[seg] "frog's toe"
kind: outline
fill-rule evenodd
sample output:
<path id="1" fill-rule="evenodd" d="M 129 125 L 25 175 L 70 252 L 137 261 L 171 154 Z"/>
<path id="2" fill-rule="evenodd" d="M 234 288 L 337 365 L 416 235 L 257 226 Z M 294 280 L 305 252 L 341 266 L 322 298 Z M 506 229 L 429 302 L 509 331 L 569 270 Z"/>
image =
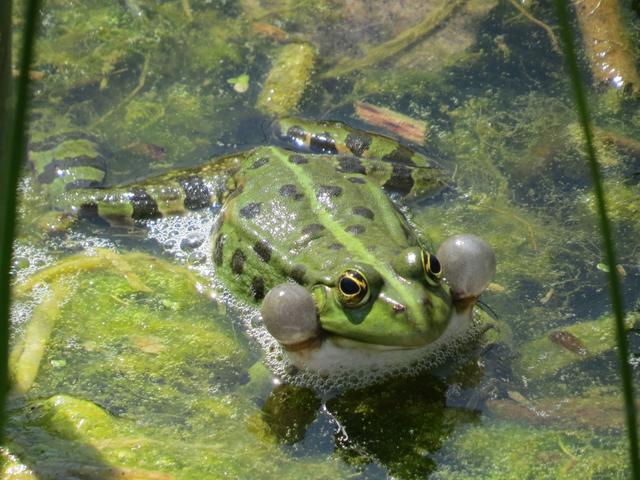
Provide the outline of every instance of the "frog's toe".
<path id="1" fill-rule="evenodd" d="M 268 292 L 263 301 L 261 308 L 261 314 L 265 325 L 270 334 L 279 342 L 286 347 L 292 347 L 320 337 L 320 330 L 316 306 L 310 293 L 300 285 L 293 283 L 285 283 L 276 286 Z"/>
<path id="2" fill-rule="evenodd" d="M 494 277 L 496 270 L 496 260 L 494 252 L 490 245 L 479 237 L 469 234 L 459 234 L 451 237 L 444 241 L 438 250 L 437 256 L 442 265 L 446 279 L 450 286 L 455 301 L 475 300 L 486 288 Z"/>

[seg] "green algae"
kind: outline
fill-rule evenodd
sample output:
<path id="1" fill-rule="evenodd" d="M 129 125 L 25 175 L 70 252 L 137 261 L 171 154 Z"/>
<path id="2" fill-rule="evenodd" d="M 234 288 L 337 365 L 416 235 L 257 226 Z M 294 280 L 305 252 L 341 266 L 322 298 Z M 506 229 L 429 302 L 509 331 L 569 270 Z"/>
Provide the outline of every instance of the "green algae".
<path id="1" fill-rule="evenodd" d="M 172 278 L 194 274 L 161 262 L 115 256 L 110 259 L 56 263 L 44 281 L 56 286 L 75 284 L 71 300 L 49 314 L 56 318 L 24 408 L 14 405 L 11 452 L 19 452 L 23 462 L 35 465 L 41 476 L 180 478 L 271 476 L 341 478 L 354 473 L 342 462 L 364 470 L 370 465 L 401 478 L 526 478 L 614 478 L 624 471 L 621 442 L 600 432 L 590 445 L 580 431 L 576 441 L 569 420 L 552 429 L 520 427 L 521 418 L 494 425 L 490 408 L 482 413 L 447 407 L 442 393 L 409 394 L 406 378 L 333 400 L 329 408 L 344 425 L 345 438 L 336 433 L 334 454 L 290 455 L 272 443 L 313 442 L 304 438 L 316 401 L 305 394 L 291 396 L 302 413 L 294 423 L 271 421 L 287 415 L 288 401 L 266 414 L 254 405 L 264 403 L 272 379 L 241 339 L 206 299 L 195 300 L 192 278 L 183 287 Z M 437 244 L 449 234 L 472 231 L 489 240 L 498 253 L 498 277 L 483 299 L 515 333 L 516 348 L 527 354 L 515 362 L 516 371 L 528 378 L 527 368 L 542 373 L 533 389 L 539 396 L 560 390 L 558 374 L 584 363 L 582 356 L 548 340 L 553 331 L 572 331 L 583 342 L 581 327 L 592 323 L 589 313 L 574 314 L 585 292 L 598 292 L 602 282 L 588 214 L 593 208 L 589 193 L 561 186 L 561 181 L 580 184 L 579 143 L 569 104 L 536 86 L 524 94 L 496 88 L 468 98 L 459 92 L 466 73 L 488 59 L 484 45 L 447 58 L 444 73 L 411 67 L 421 60 L 421 52 L 409 49 L 397 59 L 398 68 L 372 67 L 334 91 L 335 83 L 305 83 L 322 92 L 321 110 L 331 110 L 346 101 L 374 95 L 419 118 L 429 118 L 434 144 L 442 153 L 460 195 L 420 210 L 415 220 Z M 216 141 L 251 116 L 260 80 L 269 74 L 263 55 L 277 59 L 281 46 L 246 39 L 248 20 L 216 12 L 207 3 L 191 0 L 194 20 L 190 21 L 180 2 L 133 2 L 103 7 L 85 19 L 99 26 L 114 23 L 113 38 L 101 31 L 103 45 L 88 37 L 83 59 L 62 51 L 52 67 L 40 63 L 48 105 L 39 105 L 36 138 L 68 130 L 77 124 L 93 124 L 127 167 L 143 173 L 164 165 L 132 165 L 126 146 L 135 140 L 165 147 L 169 162 L 194 161 Z M 298 32 L 324 28 L 344 15 L 332 2 L 245 2 L 256 7 L 256 17 L 286 28 L 295 44 L 312 40 Z M 614 218 L 626 240 L 637 237 L 636 185 L 628 180 L 634 157 L 604 140 L 599 147 L 606 154 Z M 600 96 L 602 127 L 632 136 L 640 117 L 614 95 Z M 111 426 L 98 434 L 62 434 L 76 407 L 90 424 L 92 415 Z M 48 31 L 45 41 L 73 48 L 64 36 L 91 6 L 76 6 L 79 15 L 58 18 L 60 29 Z M 63 397 L 66 412 L 27 422 L 26 409 L 39 411 Z M 227 80 L 248 72 L 253 82 L 241 100 Z M 589 363 L 602 365 L 602 354 L 612 350 L 609 335 L 602 346 L 589 347 Z M 573 396 L 581 383 L 607 380 L 589 378 L 589 372 L 573 380 L 563 393 Z M 308 115 L 305 96 L 297 93 L 284 101 Z M 155 281 L 141 273 L 148 262 L 162 270 Z M 124 5 L 137 4 L 144 18 L 130 19 Z M 545 352 L 554 349 L 564 355 L 563 366 Z M 625 261 L 631 281 L 636 279 L 636 264 Z M 133 34 L 128 46 L 119 41 L 126 28 Z M 334 60 L 323 54 L 318 65 L 323 68 Z M 583 401 L 581 397 L 567 397 L 566 403 Z M 437 385 L 438 380 L 424 378 L 424 384 Z M 117 258 L 135 266 L 128 271 Z M 613 451 L 610 459 L 603 457 L 607 447 Z M 518 383 L 513 391 L 529 392 Z M 230 134 L 233 144 L 245 140 Z M 465 378 L 473 386 L 478 378 Z"/>
<path id="2" fill-rule="evenodd" d="M 308 84 L 314 66 L 316 53 L 312 45 L 303 43 L 285 45 L 278 53 L 268 74 L 257 102 L 257 108 L 265 113 L 278 116 L 294 113 L 298 110 L 298 106 Z"/>
<path id="3" fill-rule="evenodd" d="M 595 479 L 599 478 L 618 479 L 628 478 L 624 441 L 620 436 L 608 437 L 595 441 L 591 430 L 579 430 L 541 429 L 504 422 L 470 427 L 457 435 L 446 448 L 443 453 L 444 457 L 454 454 L 458 464 L 444 467 L 433 475 L 433 479 L 519 479 L 524 478 L 547 479 Z"/>
<path id="4" fill-rule="evenodd" d="M 149 427 L 138 422 L 116 417 L 92 402 L 66 395 L 57 395 L 42 401 L 36 401 L 14 412 L 16 419 L 23 423 L 19 429 L 14 423 L 10 438 L 9 451 L 16 452 L 30 469 L 36 471 L 43 478 L 58 478 L 79 475 L 83 478 L 104 478 L 116 473 L 118 478 L 219 478 L 223 475 L 241 479 L 253 475 L 263 478 L 296 478 L 306 469 L 308 478 L 325 478 L 329 476 L 346 474 L 333 462 L 320 462 L 310 457 L 297 465 L 289 460 L 259 433 L 264 427 L 254 412 L 255 408 L 238 398 L 222 397 L 193 402 L 186 414 L 184 423 Z M 30 457 L 30 452 L 39 453 L 35 460 Z"/>
<path id="5" fill-rule="evenodd" d="M 611 328 L 611 318 L 609 314 L 598 319 L 575 323 L 555 331 L 566 332 L 579 341 L 581 346 L 579 351 L 554 339 L 554 330 L 519 347 L 520 356 L 513 366 L 517 372 L 530 380 L 538 380 L 556 373 L 561 369 L 576 363 L 589 360 L 605 352 L 616 349 L 615 333 Z M 640 320 L 640 316 L 636 312 L 628 315 L 626 322 L 627 328 L 631 328 Z"/>
<path id="6" fill-rule="evenodd" d="M 306 468 L 313 468 L 310 478 L 324 478 L 328 475 L 340 475 L 340 467 L 334 462 L 317 462 L 313 457 L 299 463 L 291 461 L 278 450 L 254 403 L 232 392 L 243 383 L 253 357 L 224 321 L 224 312 L 195 290 L 198 279 L 193 273 L 144 254 L 133 253 L 123 255 L 102 252 L 97 255 L 102 261 L 83 262 L 83 255 L 78 255 L 35 275 L 36 280 L 25 285 L 50 284 L 52 290 L 63 287 L 72 291 L 58 308 L 42 304 L 56 325 L 40 335 L 46 342 L 32 386 L 13 393 L 12 420 L 9 430 L 9 451 L 17 455 L 22 463 L 46 478 L 81 474 L 90 478 L 102 478 L 109 473 L 119 472 L 125 478 L 215 478 L 226 474 L 234 477 L 295 478 Z M 24 297 L 31 289 L 23 289 Z M 16 361 L 28 361 L 20 356 Z"/>

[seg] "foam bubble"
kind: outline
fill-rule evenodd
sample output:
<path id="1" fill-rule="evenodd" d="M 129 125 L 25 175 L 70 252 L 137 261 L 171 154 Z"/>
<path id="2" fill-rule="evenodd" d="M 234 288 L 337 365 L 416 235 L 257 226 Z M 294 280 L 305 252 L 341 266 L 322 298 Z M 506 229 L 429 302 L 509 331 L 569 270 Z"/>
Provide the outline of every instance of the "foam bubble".
<path id="1" fill-rule="evenodd" d="M 172 256 L 182 263 L 187 264 L 204 277 L 212 279 L 214 275 L 213 262 L 211 256 L 212 249 L 211 242 L 211 234 L 217 224 L 219 213 L 210 209 L 188 212 L 188 214 L 164 217 L 146 222 L 148 237 L 157 241 L 166 253 Z M 197 237 L 198 243 L 194 241 Z M 188 244 L 189 248 L 185 248 Z"/>
<path id="2" fill-rule="evenodd" d="M 474 341 L 482 334 L 483 328 L 475 318 L 471 326 L 457 333 L 434 347 L 428 346 L 421 349 L 405 350 L 387 363 L 367 368 L 352 368 L 348 366 L 334 370 L 328 375 L 321 375 L 313 371 L 298 369 L 293 365 L 280 345 L 267 330 L 257 309 L 234 298 L 215 275 L 215 266 L 211 256 L 212 249 L 211 242 L 212 232 L 218 228 L 219 216 L 209 211 L 200 211 L 181 216 L 163 218 L 148 222 L 149 236 L 157 241 L 165 251 L 181 262 L 189 264 L 211 282 L 211 287 L 219 293 L 218 298 L 226 306 L 232 320 L 239 325 L 246 334 L 255 341 L 264 353 L 264 363 L 280 381 L 291 384 L 310 388 L 318 392 L 328 392 L 350 388 L 360 388 L 377 382 L 388 377 L 402 375 L 414 375 L 425 370 L 436 368 Z M 183 239 L 192 237 L 204 238 L 203 242 L 191 248 L 185 249 Z M 204 260 L 196 265 L 192 263 L 195 256 L 201 256 Z"/>

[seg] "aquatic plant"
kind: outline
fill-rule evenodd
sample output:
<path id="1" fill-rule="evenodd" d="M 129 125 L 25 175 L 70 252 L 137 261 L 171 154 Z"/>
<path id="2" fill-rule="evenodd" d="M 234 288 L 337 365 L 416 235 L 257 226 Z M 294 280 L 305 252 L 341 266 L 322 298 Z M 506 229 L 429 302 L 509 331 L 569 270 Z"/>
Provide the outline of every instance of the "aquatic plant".
<path id="1" fill-rule="evenodd" d="M 2 67 L 0 74 L 2 78 L 0 90 L 0 114 L 4 114 L 1 122 L 4 127 L 3 136 L 0 140 L 0 181 L 2 185 L 0 189 L 0 340 L 0 432 L 4 424 L 4 410 L 5 398 L 8 387 L 7 370 L 9 327 L 10 283 L 9 279 L 12 253 L 12 244 L 15 227 L 16 193 L 21 164 L 25 154 L 26 128 L 26 117 L 29 87 L 29 73 L 32 57 L 40 0 L 29 0 L 26 5 L 18 79 L 15 88 L 15 101 L 13 110 L 9 105 L 11 76 L 11 45 L 10 41 L 11 11 L 11 1 L 2 2 L 0 17 L 0 47 L 2 51 Z"/>
<path id="2" fill-rule="evenodd" d="M 566 62 L 575 100 L 576 110 L 584 134 L 585 146 L 594 189 L 603 247 L 608 265 L 617 265 L 616 259 L 615 248 L 607 212 L 602 179 L 594 145 L 593 136 L 586 96 L 578 64 L 569 17 L 568 2 L 564 0 L 554 0 Z M 637 421 L 634 403 L 634 393 L 631 370 L 628 360 L 629 352 L 625 329 L 623 303 L 617 270 L 609 267 L 608 276 L 612 309 L 614 314 L 621 380 L 626 411 L 626 424 L 629 443 L 631 470 L 634 479 L 640 479 L 640 459 L 638 455 Z"/>

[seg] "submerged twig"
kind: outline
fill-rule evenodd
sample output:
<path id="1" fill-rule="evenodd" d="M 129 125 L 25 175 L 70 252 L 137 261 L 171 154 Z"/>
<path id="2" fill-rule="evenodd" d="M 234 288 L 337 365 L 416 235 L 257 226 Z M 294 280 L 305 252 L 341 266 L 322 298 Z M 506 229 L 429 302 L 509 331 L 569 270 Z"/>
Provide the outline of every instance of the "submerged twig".
<path id="1" fill-rule="evenodd" d="M 515 0 L 508 0 L 526 19 L 545 30 L 547 34 L 552 45 L 553 50 L 557 53 L 562 55 L 562 52 L 555 34 L 550 26 L 535 17 L 530 13 L 519 3 Z"/>
<path id="2" fill-rule="evenodd" d="M 71 290 L 67 282 L 61 281 L 52 284 L 50 296 L 36 307 L 26 327 L 22 338 L 15 346 L 10 355 L 10 367 L 12 379 L 11 393 L 15 395 L 22 395 L 28 392 L 35 381 L 52 332 L 65 299 L 69 297 Z"/>
<path id="3" fill-rule="evenodd" d="M 189 0 L 182 0 L 182 7 L 185 14 L 189 21 L 190 22 L 194 21 L 193 20 L 192 10 L 191 9 Z"/>
<path id="4" fill-rule="evenodd" d="M 125 99 L 94 122 L 92 126 L 93 127 L 101 123 L 118 110 L 122 107 L 130 102 L 144 86 L 146 81 L 146 77 L 148 73 L 149 61 L 149 57 L 145 55 L 144 60 L 143 66 L 139 77 L 137 85 L 125 98 Z"/>
<path id="5" fill-rule="evenodd" d="M 90 271 L 106 267 L 111 266 L 125 278 L 132 289 L 139 292 L 149 293 L 153 291 L 142 282 L 138 275 L 133 271 L 130 265 L 126 260 L 127 256 L 121 256 L 116 253 L 106 249 L 97 249 L 94 255 L 79 254 L 69 257 L 50 267 L 42 270 L 33 275 L 16 287 L 16 295 L 23 295 L 27 293 L 37 285 L 43 283 L 48 283 L 63 275 L 74 274 L 80 272 Z"/>
<path id="6" fill-rule="evenodd" d="M 354 104 L 356 116 L 367 123 L 374 126 L 382 128 L 406 140 L 422 146 L 426 139 L 428 127 L 427 122 L 423 120 L 418 120 L 385 107 L 381 107 L 364 102 L 359 101 Z"/>
<path id="7" fill-rule="evenodd" d="M 335 77 L 382 62 L 396 55 L 403 50 L 423 39 L 432 33 L 458 9 L 467 0 L 452 0 L 443 2 L 439 9 L 430 13 L 418 24 L 402 32 L 394 38 L 388 41 L 367 49 L 365 55 L 359 59 L 345 58 L 339 62 L 336 66 L 325 72 L 320 76 L 323 78 Z"/>
<path id="8" fill-rule="evenodd" d="M 617 89 L 627 89 L 636 94 L 640 93 L 640 74 L 636 66 L 635 47 L 630 40 L 629 33 L 625 27 L 621 5 L 618 0 L 582 0 L 573 2 L 581 33 L 585 52 L 590 64 L 592 75 L 596 83 L 608 84 Z"/>

